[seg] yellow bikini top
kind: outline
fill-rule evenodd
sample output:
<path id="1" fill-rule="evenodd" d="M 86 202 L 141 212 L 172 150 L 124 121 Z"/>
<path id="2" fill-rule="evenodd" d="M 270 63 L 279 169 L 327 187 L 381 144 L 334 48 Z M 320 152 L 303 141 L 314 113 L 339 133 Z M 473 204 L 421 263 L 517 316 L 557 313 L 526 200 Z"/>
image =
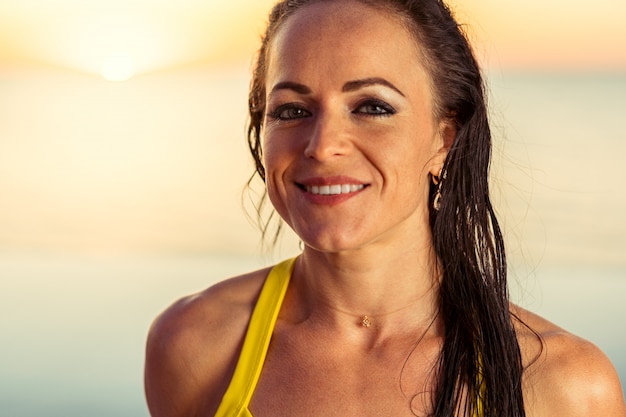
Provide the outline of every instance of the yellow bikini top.
<path id="1" fill-rule="evenodd" d="M 252 314 L 239 359 L 229 386 L 214 417 L 253 417 L 248 408 L 261 373 L 275 325 L 293 270 L 295 258 L 281 262 L 273 267 L 267 277 Z M 479 401 L 476 417 L 482 416 L 482 406 Z"/>
<path id="2" fill-rule="evenodd" d="M 247 332 L 236 368 L 229 386 L 223 398 L 215 417 L 252 417 L 248 407 L 261 373 L 273 331 L 291 276 L 295 260 L 294 258 L 282 262 L 273 267 L 266 279 L 251 317 Z"/>

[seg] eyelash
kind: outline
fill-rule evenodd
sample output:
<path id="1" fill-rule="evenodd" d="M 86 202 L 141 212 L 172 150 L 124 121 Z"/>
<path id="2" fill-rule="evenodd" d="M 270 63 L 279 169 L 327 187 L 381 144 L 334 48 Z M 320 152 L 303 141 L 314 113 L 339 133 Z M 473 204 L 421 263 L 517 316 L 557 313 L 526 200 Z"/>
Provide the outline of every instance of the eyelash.
<path id="1" fill-rule="evenodd" d="M 388 117 L 393 115 L 397 112 L 392 106 L 380 100 L 372 99 L 368 99 L 358 104 L 351 114 L 362 115 L 368 117 Z M 296 103 L 287 103 L 277 107 L 276 109 L 267 113 L 268 117 L 273 120 L 286 121 L 296 120 L 302 118 L 308 117 L 312 114 Z M 284 115 L 285 112 L 298 112 L 299 114 L 287 116 Z M 358 111 L 366 107 L 370 108 L 367 110 L 375 110 L 373 111 Z"/>
<path id="2" fill-rule="evenodd" d="M 364 101 L 360 103 L 354 111 L 351 112 L 354 114 L 362 114 L 371 117 L 388 117 L 393 115 L 397 112 L 392 106 L 380 100 L 373 99 L 369 99 Z M 359 112 L 358 110 L 363 108 L 369 106 L 370 110 L 375 108 L 379 111 L 369 112 Z"/>
<path id="3" fill-rule="evenodd" d="M 270 119 L 282 121 L 287 121 L 299 119 L 304 117 L 308 117 L 311 113 L 301 107 L 295 103 L 288 103 L 279 106 L 274 110 L 268 113 L 267 115 Z M 287 111 L 298 111 L 302 114 L 294 117 L 286 117 L 282 115 Z"/>

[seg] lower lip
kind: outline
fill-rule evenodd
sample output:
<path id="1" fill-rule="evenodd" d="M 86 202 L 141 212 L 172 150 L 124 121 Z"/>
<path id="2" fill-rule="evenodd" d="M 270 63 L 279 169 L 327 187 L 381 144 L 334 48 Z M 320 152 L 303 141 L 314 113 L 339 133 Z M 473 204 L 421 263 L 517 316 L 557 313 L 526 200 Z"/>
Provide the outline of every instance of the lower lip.
<path id="1" fill-rule="evenodd" d="M 356 196 L 363 192 L 367 187 L 361 189 L 361 190 L 349 193 L 341 194 L 326 195 L 316 194 L 302 190 L 304 197 L 310 202 L 314 204 L 331 206 L 339 204 Z"/>

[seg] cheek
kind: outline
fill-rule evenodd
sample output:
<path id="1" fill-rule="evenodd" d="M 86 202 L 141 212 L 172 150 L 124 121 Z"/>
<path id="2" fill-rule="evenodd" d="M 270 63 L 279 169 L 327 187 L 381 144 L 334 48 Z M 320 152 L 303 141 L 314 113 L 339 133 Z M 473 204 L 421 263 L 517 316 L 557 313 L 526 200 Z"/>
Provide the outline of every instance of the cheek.
<path id="1" fill-rule="evenodd" d="M 388 156 L 384 164 L 393 170 L 390 174 L 394 179 L 387 178 L 397 185 L 393 188 L 398 190 L 396 198 L 405 204 L 413 205 L 417 202 L 425 201 L 429 192 L 430 184 L 430 180 L 429 173 L 436 160 L 436 155 L 433 151 L 433 140 L 435 139 L 433 135 L 421 134 L 413 130 L 411 133 L 405 132 L 405 137 L 404 146 L 398 147 L 396 152 Z"/>
<path id="2" fill-rule="evenodd" d="M 263 150 L 263 156 L 262 161 L 265 169 L 266 179 L 266 187 L 271 203 L 278 209 L 280 209 L 282 192 L 285 188 L 285 173 L 289 166 L 289 152 L 285 146 L 281 146 L 281 141 L 277 138 L 270 135 L 263 138 L 262 142 Z"/>
<path id="3" fill-rule="evenodd" d="M 402 132 L 393 139 L 397 145 L 395 147 L 389 146 L 388 150 L 394 149 L 393 152 L 387 152 L 387 164 L 393 167 L 399 172 L 413 177 L 417 175 L 427 174 L 429 162 L 435 156 L 433 143 L 434 137 L 426 132 L 421 132 L 410 129 Z"/>
<path id="4" fill-rule="evenodd" d="M 265 167 L 268 172 L 282 173 L 302 154 L 303 150 L 299 148 L 297 137 L 299 137 L 298 132 L 287 131 L 279 129 L 273 129 L 269 126 L 263 133 L 262 139 L 263 155 L 262 161 Z"/>
<path id="5" fill-rule="evenodd" d="M 266 178 L 265 185 L 267 193 L 267 196 L 272 206 L 276 209 L 280 216 L 284 218 L 285 214 L 284 206 L 284 194 L 280 191 L 284 189 L 284 187 L 279 181 L 281 177 L 277 174 L 275 170 L 269 169 L 266 168 Z"/>
<path id="6" fill-rule="evenodd" d="M 281 155 L 276 146 L 265 143 L 263 150 L 263 154 L 262 161 L 265 169 L 266 177 L 266 182 L 268 182 L 268 187 L 271 181 L 272 182 L 276 180 L 276 175 L 281 175 L 277 173 L 282 170 L 283 163 L 281 161 Z"/>
<path id="7" fill-rule="evenodd" d="M 262 155 L 262 162 L 264 166 L 266 173 L 266 177 L 269 179 L 278 164 L 277 153 L 276 141 L 271 139 L 271 135 L 268 136 L 268 132 L 264 131 L 261 137 Z"/>

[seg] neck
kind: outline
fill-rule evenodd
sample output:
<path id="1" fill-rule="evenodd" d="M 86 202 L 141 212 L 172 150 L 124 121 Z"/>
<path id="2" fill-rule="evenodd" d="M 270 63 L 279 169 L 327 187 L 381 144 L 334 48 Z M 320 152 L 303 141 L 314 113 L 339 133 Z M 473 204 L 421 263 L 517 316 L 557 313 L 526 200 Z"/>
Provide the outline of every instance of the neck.
<path id="1" fill-rule="evenodd" d="M 294 292 L 304 319 L 317 320 L 328 325 L 358 329 L 362 327 L 378 329 L 387 328 L 391 331 L 395 327 L 406 330 L 407 326 L 422 326 L 434 317 L 438 309 L 438 288 L 441 269 L 433 252 L 428 249 L 418 250 L 414 247 L 406 247 L 402 250 L 384 253 L 380 251 L 353 251 L 349 253 L 322 253 L 307 247 L 298 261 L 294 275 Z"/>

